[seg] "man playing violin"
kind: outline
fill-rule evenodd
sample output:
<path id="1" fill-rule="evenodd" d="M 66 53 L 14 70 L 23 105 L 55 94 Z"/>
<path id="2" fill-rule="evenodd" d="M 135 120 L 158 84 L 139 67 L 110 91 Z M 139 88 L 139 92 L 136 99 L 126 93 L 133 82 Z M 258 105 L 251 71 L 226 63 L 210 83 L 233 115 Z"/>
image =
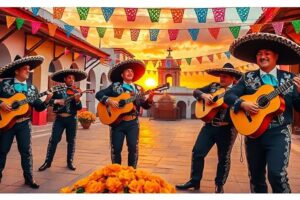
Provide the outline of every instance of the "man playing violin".
<path id="1" fill-rule="evenodd" d="M 130 112 L 120 116 L 118 120 L 114 123 L 110 125 L 110 133 L 111 153 L 111 157 L 112 163 L 116 163 L 121 164 L 121 154 L 124 140 L 126 136 L 126 138 L 128 149 L 128 165 L 136 168 L 138 159 L 139 126 L 138 115 L 141 107 L 145 109 L 149 109 L 153 103 L 153 99 L 154 93 L 150 92 L 147 99 L 142 96 L 138 98 L 134 101 L 134 108 Z M 110 97 L 116 97 L 125 92 L 129 93 L 133 95 L 141 95 L 143 92 L 143 88 L 138 85 L 133 83 L 142 77 L 145 72 L 145 64 L 138 60 L 130 59 L 122 62 L 118 64 L 109 71 L 109 78 L 112 83 L 108 88 L 101 90 L 96 94 L 96 98 L 102 103 L 116 108 L 119 106 L 117 101 L 110 99 Z"/>
<path id="2" fill-rule="evenodd" d="M 60 141 L 62 137 L 64 130 L 66 130 L 67 150 L 67 167 L 71 170 L 76 170 L 76 168 L 73 164 L 73 159 L 75 151 L 75 147 L 77 127 L 77 111 L 82 109 L 82 105 L 80 99 L 81 93 L 75 94 L 75 98 L 68 102 L 66 102 L 69 91 L 72 95 L 79 91 L 74 87 L 74 83 L 83 80 L 87 77 L 86 73 L 82 71 L 74 69 L 67 69 L 65 70 L 61 70 L 56 72 L 51 75 L 51 79 L 56 82 L 63 83 L 67 86 L 66 90 L 58 94 L 53 95 L 53 98 L 51 99 L 49 104 L 53 107 L 53 112 L 56 113 L 56 117 L 52 127 L 52 133 L 48 145 L 45 162 L 39 169 L 39 171 L 43 171 L 51 167 L 52 162 L 54 157 L 57 145 Z"/>
<path id="3" fill-rule="evenodd" d="M 229 174 L 230 166 L 230 154 L 237 135 L 236 131 L 234 130 L 230 121 L 228 109 L 220 109 L 212 121 L 206 122 L 202 128 L 193 147 L 190 180 L 184 184 L 176 185 L 176 188 L 182 190 L 186 190 L 190 188 L 197 190 L 200 188 L 200 182 L 202 178 L 204 167 L 204 162 L 205 158 L 215 143 L 217 147 L 218 157 L 218 163 L 215 181 L 215 193 L 224 193 L 223 187 Z M 205 87 L 194 90 L 193 96 L 199 101 L 203 101 L 207 104 L 211 104 L 213 101 L 213 96 L 210 94 L 214 93 L 221 88 L 228 89 L 233 85 L 235 79 L 239 79 L 241 77 L 242 73 L 234 69 L 233 65 L 226 63 L 222 68 L 210 69 L 206 70 L 206 73 L 220 78 L 220 83 L 214 82 Z"/>

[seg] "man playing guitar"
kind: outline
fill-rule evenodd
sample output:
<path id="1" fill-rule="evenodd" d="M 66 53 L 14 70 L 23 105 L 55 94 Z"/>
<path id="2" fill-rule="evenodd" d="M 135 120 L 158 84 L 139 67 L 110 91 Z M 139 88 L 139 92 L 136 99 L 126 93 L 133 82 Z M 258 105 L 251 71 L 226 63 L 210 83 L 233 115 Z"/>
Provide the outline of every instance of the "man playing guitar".
<path id="1" fill-rule="evenodd" d="M 128 149 L 128 165 L 136 168 L 138 159 L 139 124 L 138 118 L 139 112 L 141 107 L 145 109 L 149 109 L 153 102 L 153 98 L 154 94 L 151 90 L 147 99 L 143 96 L 142 96 L 134 101 L 134 108 L 128 113 L 121 115 L 116 122 L 110 125 L 111 158 L 113 163 L 121 164 L 121 154 L 124 140 L 126 136 L 126 138 Z M 109 71 L 109 77 L 112 83 L 110 86 L 105 89 L 101 90 L 97 92 L 96 97 L 100 102 L 100 103 L 105 104 L 114 108 L 118 108 L 119 104 L 117 101 L 110 99 L 110 97 L 116 97 L 125 92 L 134 95 L 139 95 L 143 93 L 143 88 L 138 85 L 133 83 L 142 77 L 145 72 L 145 65 L 141 61 L 132 59 L 121 62 L 118 64 Z"/>
<path id="2" fill-rule="evenodd" d="M 13 141 L 15 135 L 21 157 L 21 162 L 23 171 L 23 175 L 25 179 L 25 184 L 32 188 L 36 189 L 40 187 L 35 181 L 33 177 L 32 169 L 33 157 L 32 159 L 31 136 L 31 124 L 30 117 L 22 117 L 17 119 L 15 124 L 12 127 L 5 131 L 1 130 L 0 135 L 0 183 L 2 178 L 2 172 L 4 169 L 7 155 L 10 150 Z M 17 93 L 22 93 L 29 98 L 34 96 L 38 94 L 38 90 L 35 86 L 30 84 L 25 81 L 29 78 L 30 70 L 31 70 L 41 65 L 45 57 L 39 56 L 30 56 L 22 58 L 18 54 L 13 62 L 1 68 L 0 73 L 0 78 L 9 78 L 2 81 L 0 85 L 0 98 L 9 98 L 13 96 Z M 39 99 L 34 100 L 33 102 L 29 102 L 30 107 L 34 108 L 38 111 L 42 111 L 46 109 L 49 102 L 53 94 L 49 92 L 44 102 Z M 0 112 L 10 112 L 14 109 L 10 105 L 4 104 L 6 103 L 0 101 Z"/>
<path id="3" fill-rule="evenodd" d="M 265 131 L 258 138 L 245 137 L 245 143 L 249 174 L 251 192 L 260 193 L 268 193 L 265 175 L 267 166 L 268 173 L 268 177 L 273 193 L 290 193 L 291 191 L 288 181 L 287 172 L 290 151 L 291 139 L 291 124 L 293 120 L 293 107 L 300 112 L 300 78 L 289 72 L 280 70 L 275 65 L 284 65 L 299 64 L 300 58 L 300 46 L 287 38 L 273 34 L 267 33 L 256 33 L 246 35 L 234 41 L 230 47 L 230 51 L 233 56 L 247 62 L 255 63 L 259 66 L 258 70 L 247 72 L 243 78 L 233 87 L 226 93 L 224 99 L 227 104 L 232 107 L 234 113 L 243 111 L 250 120 L 252 116 L 259 115 L 263 106 L 256 102 L 242 100 L 241 96 L 254 94 L 261 86 L 270 85 L 276 88 L 283 85 L 288 81 L 292 80 L 293 84 L 284 90 L 283 98 L 285 103 L 285 109 L 283 113 L 279 115 L 275 115 Z"/>
<path id="4" fill-rule="evenodd" d="M 215 193 L 224 193 L 223 187 L 229 174 L 230 166 L 230 154 L 237 135 L 236 131 L 234 131 L 231 123 L 229 117 L 228 109 L 220 109 L 214 118 L 203 126 L 198 136 L 192 152 L 192 162 L 190 180 L 184 184 L 176 185 L 176 188 L 182 190 L 186 190 L 190 188 L 199 189 L 204 167 L 204 161 L 206 156 L 209 152 L 214 144 L 217 144 L 218 154 L 218 161 L 217 174 L 215 180 Z M 220 83 L 214 82 L 207 86 L 195 90 L 193 94 L 198 101 L 205 101 L 204 106 L 209 105 L 213 103 L 213 96 L 210 94 L 214 93 L 221 88 L 228 89 L 233 86 L 234 79 L 238 79 L 241 77 L 242 73 L 234 69 L 234 68 L 230 63 L 226 63 L 223 68 L 211 69 L 206 70 L 207 73 L 214 76 L 220 77 Z"/>

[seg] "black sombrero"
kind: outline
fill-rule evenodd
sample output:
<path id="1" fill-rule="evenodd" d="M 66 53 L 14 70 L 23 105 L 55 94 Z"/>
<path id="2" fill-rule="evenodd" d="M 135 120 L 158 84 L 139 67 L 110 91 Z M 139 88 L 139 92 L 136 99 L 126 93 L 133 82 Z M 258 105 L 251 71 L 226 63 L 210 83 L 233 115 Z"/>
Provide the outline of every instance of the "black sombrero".
<path id="1" fill-rule="evenodd" d="M 14 60 L 14 61 L 8 64 L 0 69 L 0 78 L 10 78 L 15 76 L 15 70 L 17 70 L 19 68 L 27 65 L 30 66 L 30 70 L 31 70 L 37 67 L 43 63 L 44 59 L 44 57 L 39 55 L 35 56 L 29 56 L 23 57 L 23 58 L 18 55 L 17 55 Z"/>
<path id="2" fill-rule="evenodd" d="M 136 81 L 142 77 L 144 75 L 145 71 L 145 65 L 142 61 L 134 59 L 130 59 L 125 61 L 124 61 L 116 65 L 109 71 L 108 76 L 111 82 L 122 82 L 123 80 L 123 78 L 121 76 L 122 73 L 125 69 L 130 68 L 134 71 L 134 76 L 132 82 Z"/>
<path id="3" fill-rule="evenodd" d="M 75 69 L 64 69 L 66 70 L 61 70 L 56 72 L 51 75 L 51 79 L 56 82 L 59 82 L 64 83 L 64 78 L 68 75 L 74 75 L 75 79 L 75 83 L 76 82 L 83 80 L 87 78 L 87 73 L 83 71 Z"/>
<path id="4" fill-rule="evenodd" d="M 252 34 L 248 34 L 242 37 L 235 40 L 231 45 L 229 50 L 232 55 L 237 58 L 244 61 L 252 63 L 256 63 L 256 55 L 259 50 L 264 49 L 268 49 L 273 51 L 278 54 L 277 64 L 287 64 L 285 65 L 294 64 L 300 64 L 300 46 L 294 42 L 284 37 L 275 34 L 267 33 L 254 33 Z"/>
<path id="5" fill-rule="evenodd" d="M 242 75 L 243 73 L 235 69 L 233 65 L 229 63 L 225 63 L 227 64 L 224 64 L 223 68 L 219 68 L 209 69 L 205 70 L 205 72 L 211 75 L 219 77 L 221 73 L 222 74 L 228 74 L 235 77 L 237 79 L 239 79 Z"/>

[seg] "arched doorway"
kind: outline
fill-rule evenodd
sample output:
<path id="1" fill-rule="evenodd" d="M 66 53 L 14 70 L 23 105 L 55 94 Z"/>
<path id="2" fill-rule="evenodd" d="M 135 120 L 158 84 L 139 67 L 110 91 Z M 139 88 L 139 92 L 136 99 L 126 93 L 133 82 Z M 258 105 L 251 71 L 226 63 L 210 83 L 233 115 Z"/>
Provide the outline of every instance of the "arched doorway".
<path id="1" fill-rule="evenodd" d="M 95 105 L 95 101 L 94 94 L 90 93 L 86 93 L 86 100 L 87 110 L 91 111 L 91 112 L 95 113 L 96 110 Z M 96 86 L 96 79 L 95 72 L 92 70 L 90 70 L 88 76 L 86 84 L 86 89 L 97 89 L 95 88 Z"/>
<path id="2" fill-rule="evenodd" d="M 186 119 L 186 109 L 187 107 L 185 102 L 184 101 L 180 101 L 178 102 L 177 103 L 177 107 L 179 110 L 179 118 L 182 119 Z"/>
<path id="3" fill-rule="evenodd" d="M 193 103 L 192 101 L 191 108 L 191 119 L 196 119 L 195 113 L 195 109 L 196 101 L 194 101 Z"/>
<path id="4" fill-rule="evenodd" d="M 70 69 L 79 69 L 78 65 L 76 63 L 72 63 L 70 67 Z"/>
<path id="5" fill-rule="evenodd" d="M 102 73 L 100 80 L 100 90 L 103 89 L 105 89 L 107 87 L 108 83 L 107 77 L 105 73 Z"/>
<path id="6" fill-rule="evenodd" d="M 173 76 L 169 74 L 165 76 L 167 77 L 165 79 L 167 84 L 168 82 L 170 86 L 173 86 Z"/>
<path id="7" fill-rule="evenodd" d="M 0 43 L 0 53 L 1 57 L 0 62 L 0 68 L 10 63 L 12 60 L 10 53 L 7 47 L 2 43 Z"/>

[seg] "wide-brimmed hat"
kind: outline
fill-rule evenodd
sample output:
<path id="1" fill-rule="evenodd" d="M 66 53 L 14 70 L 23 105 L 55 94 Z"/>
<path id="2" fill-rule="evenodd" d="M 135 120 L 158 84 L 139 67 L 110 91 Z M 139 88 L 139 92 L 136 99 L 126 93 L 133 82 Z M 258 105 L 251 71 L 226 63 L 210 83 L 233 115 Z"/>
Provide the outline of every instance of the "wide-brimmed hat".
<path id="1" fill-rule="evenodd" d="M 0 78 L 10 78 L 15 76 L 15 70 L 27 65 L 30 66 L 30 70 L 31 70 L 41 65 L 44 60 L 44 57 L 39 55 L 35 56 L 27 56 L 22 58 L 21 56 L 17 55 L 14 60 L 14 61 L 8 64 L 0 69 Z"/>
<path id="2" fill-rule="evenodd" d="M 138 80 L 139 79 L 144 75 L 145 71 L 145 65 L 142 61 L 134 59 L 130 59 L 125 61 L 124 61 L 116 65 L 109 71 L 108 76 L 111 82 L 121 82 L 123 81 L 123 77 L 122 79 L 121 75 L 124 70 L 129 68 L 133 70 L 134 73 L 133 82 Z"/>
<path id="3" fill-rule="evenodd" d="M 300 46 L 294 42 L 282 36 L 270 33 L 254 33 L 252 34 L 248 34 L 242 37 L 235 40 L 231 45 L 229 50 L 232 55 L 237 58 L 241 60 L 253 63 L 256 63 L 256 56 L 258 51 L 262 49 L 266 49 L 271 50 L 278 54 L 278 59 L 276 64 L 282 64 L 286 65 L 293 64 L 300 64 Z"/>
<path id="4" fill-rule="evenodd" d="M 65 70 L 61 70 L 56 72 L 51 75 L 51 79 L 56 82 L 60 82 L 63 83 L 65 82 L 64 79 L 67 75 L 74 75 L 75 79 L 75 83 L 76 82 L 86 79 L 84 78 L 87 78 L 87 73 L 83 71 L 76 69 L 63 69 Z"/>
<path id="5" fill-rule="evenodd" d="M 223 68 L 219 68 L 209 69 L 205 70 L 205 72 L 211 75 L 219 77 L 221 73 L 222 74 L 228 74 L 236 78 L 237 79 L 239 79 L 242 75 L 243 73 L 233 68 L 235 67 L 230 63 L 225 63 L 227 64 L 224 64 Z"/>

